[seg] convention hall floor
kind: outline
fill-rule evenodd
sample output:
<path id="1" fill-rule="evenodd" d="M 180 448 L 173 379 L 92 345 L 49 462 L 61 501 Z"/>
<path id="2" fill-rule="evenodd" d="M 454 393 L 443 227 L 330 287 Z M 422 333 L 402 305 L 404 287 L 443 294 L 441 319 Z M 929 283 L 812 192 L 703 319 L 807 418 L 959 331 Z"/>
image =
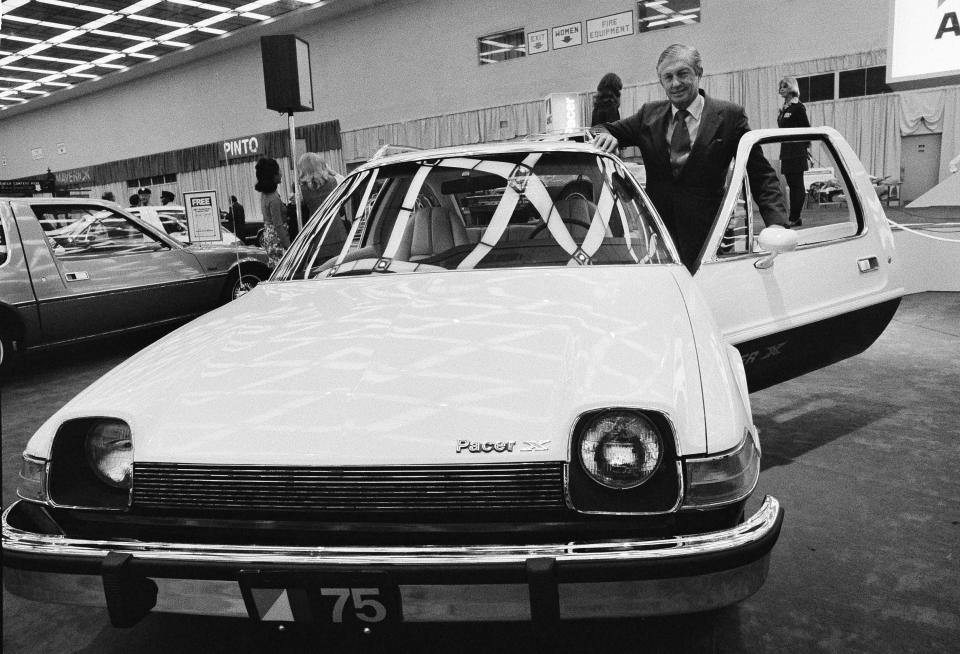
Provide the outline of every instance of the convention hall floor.
<path id="1" fill-rule="evenodd" d="M 527 652 L 537 650 L 571 652 L 703 652 L 758 653 L 811 652 L 906 653 L 955 652 L 960 638 L 960 379 L 960 293 L 925 293 L 905 297 L 891 325 L 873 346 L 862 355 L 750 396 L 765 453 L 759 491 L 779 497 L 787 513 L 765 587 L 740 605 L 711 614 L 636 621 L 602 621 L 563 625 L 558 646 L 538 647 L 526 627 L 514 625 L 414 626 L 403 629 L 388 651 L 419 652 Z M 10 653 L 159 654 L 173 652 L 325 652 L 370 651 L 345 640 L 298 631 L 265 631 L 239 620 L 151 615 L 132 630 L 113 630 L 103 609 L 36 604 L 3 592 L 3 652 Z M 46 417 L 83 387 L 148 342 L 143 335 L 30 357 L 20 374 L 6 385 L 2 394 L 3 463 L 3 506 L 14 499 L 20 451 L 27 439 Z"/>

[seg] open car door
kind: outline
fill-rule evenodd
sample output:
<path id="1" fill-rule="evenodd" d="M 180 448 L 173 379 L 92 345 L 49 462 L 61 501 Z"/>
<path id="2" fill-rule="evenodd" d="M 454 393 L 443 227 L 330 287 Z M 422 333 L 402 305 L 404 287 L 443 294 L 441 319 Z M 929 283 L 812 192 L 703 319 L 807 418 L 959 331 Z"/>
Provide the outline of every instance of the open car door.
<path id="1" fill-rule="evenodd" d="M 860 353 L 876 340 L 893 316 L 904 292 L 892 234 L 866 171 L 847 142 L 832 128 L 755 130 L 741 138 L 728 190 L 711 234 L 701 253 L 701 264 L 693 279 L 710 306 L 725 336 L 741 353 L 751 393 Z M 801 216 L 802 224 L 791 229 L 775 226 L 765 228 L 751 193 L 745 167 L 749 153 L 754 146 L 761 147 L 770 163 L 792 173 L 799 167 L 804 179 L 805 203 Z"/>

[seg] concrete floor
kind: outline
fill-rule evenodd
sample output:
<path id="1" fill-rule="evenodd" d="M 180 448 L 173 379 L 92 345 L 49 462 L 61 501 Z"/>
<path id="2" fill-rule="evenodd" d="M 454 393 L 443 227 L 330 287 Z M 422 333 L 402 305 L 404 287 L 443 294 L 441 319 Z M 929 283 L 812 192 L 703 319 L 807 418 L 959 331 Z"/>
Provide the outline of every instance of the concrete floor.
<path id="1" fill-rule="evenodd" d="M 750 396 L 765 453 L 758 494 L 776 495 L 786 508 L 786 517 L 765 587 L 740 605 L 712 614 L 653 620 L 565 624 L 558 652 L 852 652 L 856 653 L 957 652 L 960 641 L 960 412 L 960 293 L 926 293 L 906 297 L 890 326 L 873 347 L 860 356 Z M 3 652 L 15 653 L 306 652 L 362 651 L 366 648 L 300 631 L 264 631 L 238 620 L 152 615 L 131 630 L 114 630 L 103 610 L 32 603 L 3 592 Z M 1 393 L 3 506 L 14 499 L 20 452 L 27 438 L 51 412 L 108 369 L 149 341 L 142 336 L 34 356 Z M 410 626 L 390 651 L 421 652 L 529 652 L 535 646 L 529 630 L 517 625 Z"/>

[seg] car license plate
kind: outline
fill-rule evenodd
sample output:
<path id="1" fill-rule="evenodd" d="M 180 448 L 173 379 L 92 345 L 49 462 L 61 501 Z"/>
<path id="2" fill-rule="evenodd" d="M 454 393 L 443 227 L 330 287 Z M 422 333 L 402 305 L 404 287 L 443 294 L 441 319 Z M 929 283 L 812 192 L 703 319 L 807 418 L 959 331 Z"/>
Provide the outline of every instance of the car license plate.
<path id="1" fill-rule="evenodd" d="M 398 586 L 383 572 L 367 571 L 352 573 L 312 573 L 248 570 L 241 571 L 238 579 L 246 607 L 251 618 L 263 622 L 307 622 L 321 625 L 355 627 L 397 624 L 402 621 L 402 608 Z"/>

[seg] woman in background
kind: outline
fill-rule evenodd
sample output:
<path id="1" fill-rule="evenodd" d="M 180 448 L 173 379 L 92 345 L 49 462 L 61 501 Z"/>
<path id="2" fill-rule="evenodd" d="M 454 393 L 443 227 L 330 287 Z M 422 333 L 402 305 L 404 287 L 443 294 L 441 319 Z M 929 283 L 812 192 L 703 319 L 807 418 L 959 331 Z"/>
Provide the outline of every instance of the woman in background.
<path id="1" fill-rule="evenodd" d="M 257 161 L 255 168 L 257 182 L 254 189 L 261 193 L 261 209 L 264 223 L 263 246 L 268 255 L 272 267 L 276 265 L 290 244 L 290 240 L 286 222 L 286 208 L 279 195 L 277 189 L 281 181 L 279 165 L 274 159 L 264 158 Z"/>
<path id="2" fill-rule="evenodd" d="M 301 194 L 305 211 L 304 220 L 308 220 L 343 178 L 330 169 L 318 153 L 308 152 L 301 156 L 298 162 L 298 174 Z"/>
<path id="3" fill-rule="evenodd" d="M 620 119 L 619 111 L 622 81 L 615 73 L 608 73 L 603 76 L 598 84 L 597 91 L 594 97 L 594 103 L 591 120 L 591 127 L 599 124 L 613 122 Z"/>
<path id="4" fill-rule="evenodd" d="M 806 195 L 803 174 L 808 168 L 808 154 L 809 142 L 782 142 L 780 153 L 780 171 L 786 180 L 789 191 L 789 226 L 793 227 L 803 225 L 800 216 Z M 784 103 L 778 114 L 777 123 L 779 128 L 791 128 L 810 127 L 805 107 L 799 100 L 799 89 L 797 81 L 794 77 L 785 77 L 780 81 L 778 91 L 780 96 L 784 99 Z"/>

